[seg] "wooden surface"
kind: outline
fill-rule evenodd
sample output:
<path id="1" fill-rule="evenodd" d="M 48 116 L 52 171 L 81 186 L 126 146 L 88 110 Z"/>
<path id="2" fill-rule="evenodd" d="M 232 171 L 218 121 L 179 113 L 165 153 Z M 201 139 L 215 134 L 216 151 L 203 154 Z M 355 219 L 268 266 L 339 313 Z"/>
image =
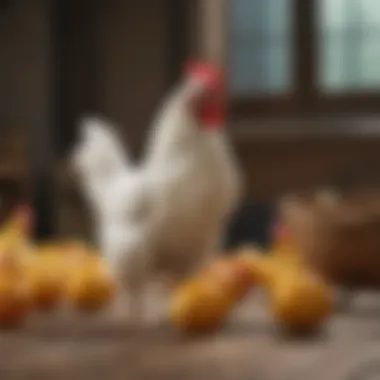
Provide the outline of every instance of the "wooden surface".
<path id="1" fill-rule="evenodd" d="M 0 375 L 2 379 L 129 379 L 197 379 L 201 380 L 226 379 L 284 380 L 308 379 L 338 380 L 343 379 L 357 380 L 376 379 L 380 374 L 380 300 L 378 296 L 362 294 L 356 297 L 349 313 L 336 315 L 319 336 L 307 338 L 287 338 L 275 329 L 270 319 L 265 312 L 265 300 L 258 296 L 252 296 L 238 309 L 224 329 L 213 336 L 189 339 L 180 336 L 163 322 L 139 333 L 129 329 L 122 314 L 102 315 L 90 318 L 80 317 L 61 311 L 56 315 L 46 316 L 34 316 L 22 330 L 5 332 L 0 334 Z"/>

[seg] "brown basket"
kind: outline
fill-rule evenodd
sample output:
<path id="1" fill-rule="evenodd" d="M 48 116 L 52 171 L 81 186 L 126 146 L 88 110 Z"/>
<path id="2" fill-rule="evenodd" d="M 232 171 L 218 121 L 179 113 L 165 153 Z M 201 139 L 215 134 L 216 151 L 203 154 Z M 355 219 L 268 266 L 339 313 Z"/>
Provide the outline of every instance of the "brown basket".
<path id="1" fill-rule="evenodd" d="M 280 220 L 291 234 L 295 245 L 305 256 L 310 264 L 316 268 L 331 281 L 348 286 L 380 287 L 380 192 L 359 192 L 348 194 L 339 194 L 335 192 L 317 192 L 319 193 L 300 194 L 284 198 L 280 204 Z"/>

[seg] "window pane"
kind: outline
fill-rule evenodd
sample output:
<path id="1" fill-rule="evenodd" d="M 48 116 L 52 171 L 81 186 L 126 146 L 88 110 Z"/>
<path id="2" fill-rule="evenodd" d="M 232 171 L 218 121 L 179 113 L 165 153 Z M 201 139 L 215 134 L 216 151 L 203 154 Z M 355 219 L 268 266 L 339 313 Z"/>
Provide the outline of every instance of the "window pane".
<path id="1" fill-rule="evenodd" d="M 230 62 L 230 84 L 233 94 L 237 95 L 268 94 L 288 92 L 291 85 L 291 47 L 289 35 L 290 30 L 291 0 L 233 0 L 229 3 L 231 7 L 230 24 L 231 45 L 229 50 Z"/>
<path id="2" fill-rule="evenodd" d="M 372 27 L 379 28 L 380 24 L 380 2 L 377 0 L 362 0 L 363 5 L 362 8 L 363 17 L 366 21 L 367 24 Z"/>
<path id="3" fill-rule="evenodd" d="M 343 56 L 341 46 L 341 37 L 338 33 L 338 35 L 330 33 L 328 38 L 326 40 L 324 48 L 324 64 L 329 68 L 324 72 L 324 76 L 325 83 L 333 88 L 339 88 L 344 87 L 344 82 L 345 77 L 343 72 L 341 68 L 343 60 Z"/>
<path id="4" fill-rule="evenodd" d="M 320 28 L 320 68 L 319 73 L 320 85 L 324 90 L 333 92 L 362 90 L 374 88 L 380 88 L 380 0 L 320 0 L 319 24 Z"/>
<path id="5" fill-rule="evenodd" d="M 345 7 L 344 5 L 346 0 L 325 0 L 327 1 L 322 0 L 323 3 L 322 8 L 323 15 L 321 19 L 321 22 L 324 29 L 334 30 L 338 30 L 344 26 L 345 19 L 344 14 Z"/>
<path id="6" fill-rule="evenodd" d="M 361 71 L 361 76 L 360 78 L 362 87 L 375 88 L 380 88 L 380 29 L 378 33 L 370 33 L 367 37 L 365 44 L 363 44 L 362 53 L 360 56 L 360 62 L 361 66 L 366 69 Z"/>

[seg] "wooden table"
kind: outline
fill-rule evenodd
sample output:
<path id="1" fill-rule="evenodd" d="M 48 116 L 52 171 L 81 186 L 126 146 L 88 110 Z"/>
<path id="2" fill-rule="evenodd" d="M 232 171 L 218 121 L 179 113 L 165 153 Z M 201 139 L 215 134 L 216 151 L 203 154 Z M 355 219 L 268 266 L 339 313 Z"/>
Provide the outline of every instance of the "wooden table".
<path id="1" fill-rule="evenodd" d="M 180 336 L 169 326 L 164 323 L 140 333 L 131 331 L 121 316 L 106 314 L 88 318 L 61 311 L 49 316 L 33 316 L 22 330 L 2 332 L 0 336 L 0 379 L 102 379 L 111 380 L 116 379 L 141 380 L 148 379 L 211 380 L 215 379 L 252 380 L 315 380 L 338 380 L 343 379 L 356 380 L 376 379 L 380 377 L 380 298 L 376 295 L 363 294 L 356 297 L 350 312 L 334 316 L 321 334 L 316 337 L 289 339 L 276 330 L 265 310 L 265 299 L 253 294 L 234 314 L 223 330 L 213 336 L 189 339 Z"/>

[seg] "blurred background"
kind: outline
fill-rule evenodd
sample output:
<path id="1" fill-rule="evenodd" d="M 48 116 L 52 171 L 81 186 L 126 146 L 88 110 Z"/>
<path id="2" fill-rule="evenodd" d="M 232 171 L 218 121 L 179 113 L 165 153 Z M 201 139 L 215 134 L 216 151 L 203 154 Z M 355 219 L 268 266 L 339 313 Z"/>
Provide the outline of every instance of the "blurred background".
<path id="1" fill-rule="evenodd" d="M 183 61 L 196 55 L 225 67 L 229 84 L 229 131 L 247 178 L 247 198 L 231 226 L 228 241 L 229 245 L 244 241 L 266 242 L 276 200 L 284 193 L 322 186 L 377 186 L 380 169 L 380 21 L 380 2 L 376 0 L 157 0 L 153 1 L 93 0 L 0 0 L 0 177 L 1 211 L 4 216 L 15 202 L 31 198 L 38 210 L 38 236 L 55 234 L 90 235 L 90 228 L 85 207 L 66 168 L 65 155 L 75 136 L 75 122 L 82 113 L 99 113 L 116 122 L 137 159 L 143 145 L 148 125 L 162 97 L 179 77 Z"/>

